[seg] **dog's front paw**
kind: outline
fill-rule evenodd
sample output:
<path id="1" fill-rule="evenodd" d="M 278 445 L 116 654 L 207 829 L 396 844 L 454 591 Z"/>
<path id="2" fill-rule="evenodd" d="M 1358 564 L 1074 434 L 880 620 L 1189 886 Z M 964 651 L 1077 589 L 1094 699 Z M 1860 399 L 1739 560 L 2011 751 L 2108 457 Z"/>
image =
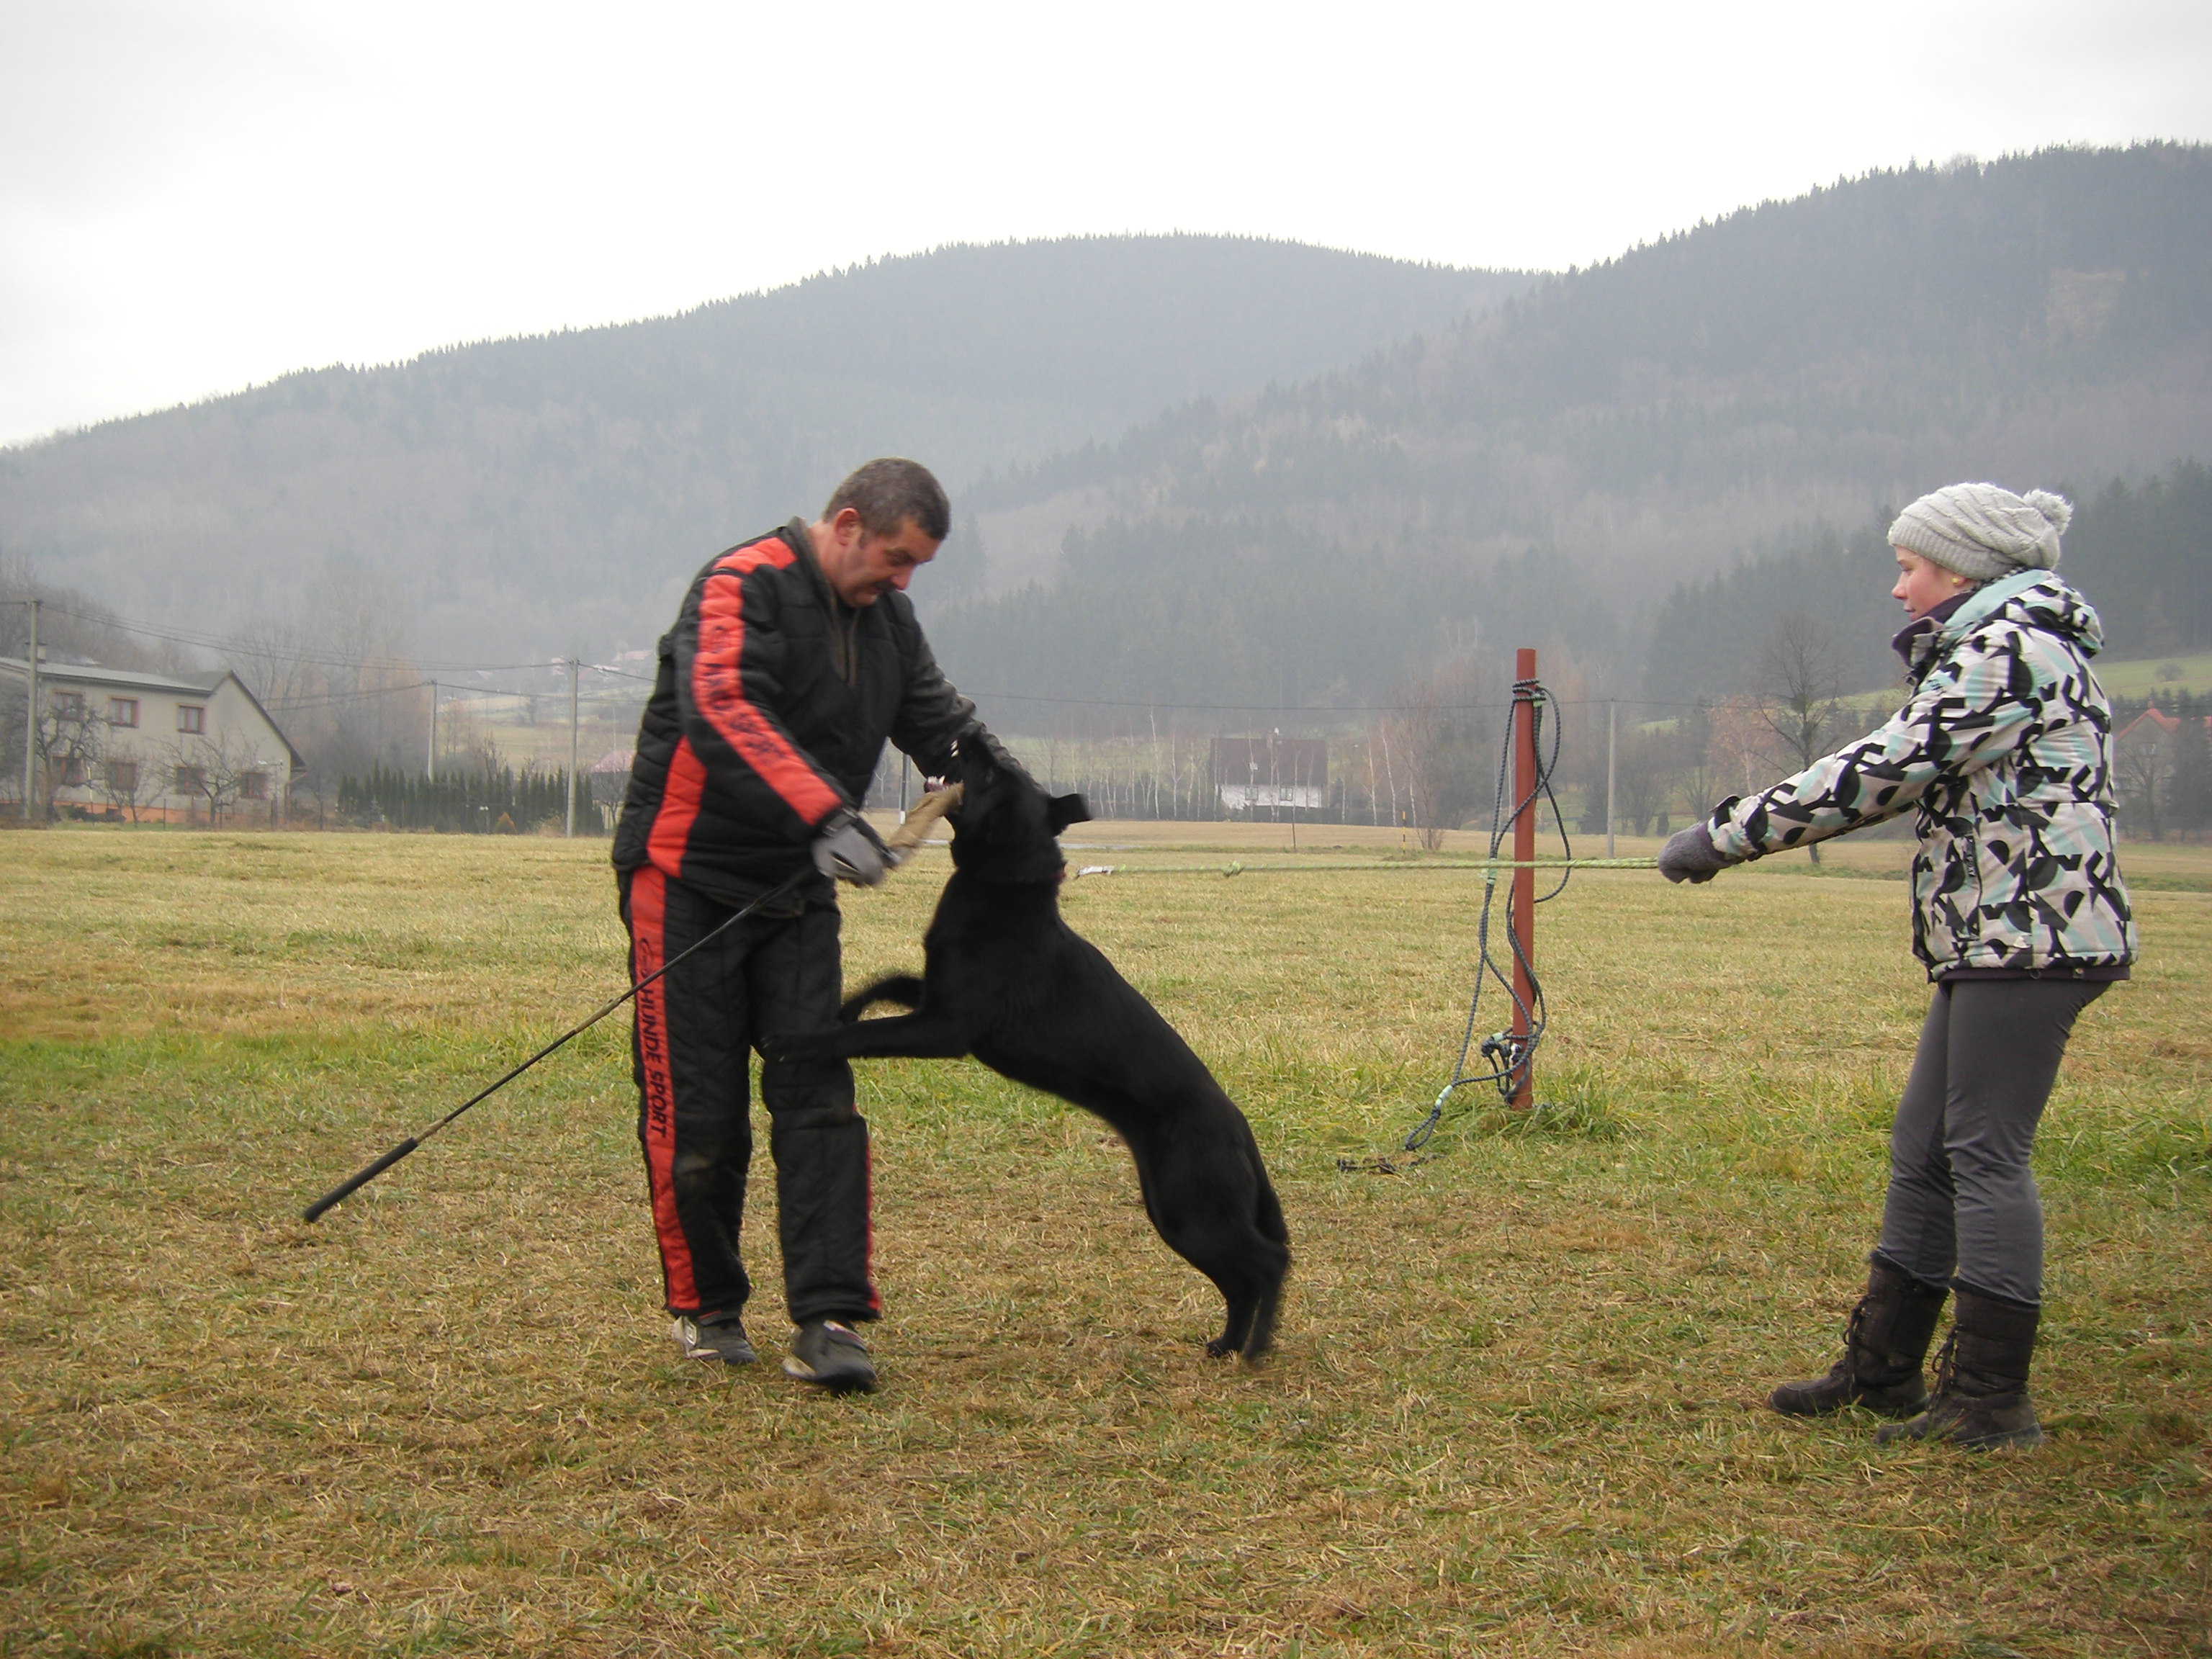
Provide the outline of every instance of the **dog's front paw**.
<path id="1" fill-rule="evenodd" d="M 818 1031 L 786 1033 L 765 1040 L 761 1046 L 764 1059 L 781 1063 L 794 1063 L 836 1058 L 840 1031 L 833 1028 Z"/>

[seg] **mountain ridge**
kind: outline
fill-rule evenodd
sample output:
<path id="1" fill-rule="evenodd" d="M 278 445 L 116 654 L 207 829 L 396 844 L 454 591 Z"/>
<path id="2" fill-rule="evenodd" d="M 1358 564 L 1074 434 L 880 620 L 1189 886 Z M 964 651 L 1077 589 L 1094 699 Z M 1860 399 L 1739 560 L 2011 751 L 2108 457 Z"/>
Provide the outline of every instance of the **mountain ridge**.
<path id="1" fill-rule="evenodd" d="M 294 611 L 313 572 L 329 564 L 378 574 L 407 594 L 417 646 L 429 653 L 634 647 L 657 633 L 692 571 L 721 545 L 817 504 L 846 469 L 876 453 L 922 453 L 957 488 L 985 466 L 1120 430 L 1182 398 L 1225 393 L 1299 374 L 1490 303 L 1527 283 L 1521 274 L 1462 270 L 1253 238 L 1172 235 L 961 246 L 877 261 L 658 319 L 439 348 L 391 367 L 305 370 L 245 392 L 0 449 L 0 535 L 47 579 L 96 594 L 128 614 L 180 616 L 199 624 Z M 962 562 L 956 542 L 940 574 L 957 585 Z"/>
<path id="2" fill-rule="evenodd" d="M 1202 591 L 1209 559 L 1232 591 L 1265 567 L 1267 546 L 1310 547 L 1437 596 L 1439 615 L 1403 606 L 1395 651 L 1327 653 L 1328 634 L 1301 633 L 1297 671 L 1310 683 L 1341 683 L 1356 701 L 1478 638 L 1533 625 L 1520 564 L 1535 557 L 1608 613 L 1566 645 L 1631 658 L 1606 665 L 1624 693 L 1646 678 L 1632 645 L 1670 593 L 1780 535 L 1853 537 L 1880 507 L 1968 476 L 2029 484 L 2142 477 L 2212 452 L 2212 148 L 2149 143 L 2122 150 L 2064 149 L 1984 163 L 1876 172 L 1784 202 L 1765 204 L 1533 287 L 1482 316 L 1310 379 L 1225 404 L 1185 405 L 1108 445 L 1067 452 L 985 484 L 975 505 L 994 591 L 930 612 L 946 661 L 979 684 L 1007 684 L 1015 661 L 1046 662 L 1103 687 L 1112 654 L 1089 636 L 1143 625 L 1118 620 L 1158 580 L 1126 550 L 1172 538 L 1187 551 L 1176 579 Z M 1215 638 L 1212 661 L 1259 664 L 1239 700 L 1273 701 L 1293 653 L 1258 637 Z M 1492 604 L 1484 589 L 1506 561 L 1510 603 Z"/>

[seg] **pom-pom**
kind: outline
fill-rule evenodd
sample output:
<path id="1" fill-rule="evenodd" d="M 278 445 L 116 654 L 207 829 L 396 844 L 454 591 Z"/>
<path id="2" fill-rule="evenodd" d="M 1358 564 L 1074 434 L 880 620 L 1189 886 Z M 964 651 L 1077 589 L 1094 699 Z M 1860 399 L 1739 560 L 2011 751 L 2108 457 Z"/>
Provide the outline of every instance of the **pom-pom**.
<path id="1" fill-rule="evenodd" d="M 2074 510 L 2072 504 L 2053 492 L 2031 489 L 2022 498 L 2039 511 L 2051 526 L 2054 536 L 2063 535 L 2069 526 Z"/>

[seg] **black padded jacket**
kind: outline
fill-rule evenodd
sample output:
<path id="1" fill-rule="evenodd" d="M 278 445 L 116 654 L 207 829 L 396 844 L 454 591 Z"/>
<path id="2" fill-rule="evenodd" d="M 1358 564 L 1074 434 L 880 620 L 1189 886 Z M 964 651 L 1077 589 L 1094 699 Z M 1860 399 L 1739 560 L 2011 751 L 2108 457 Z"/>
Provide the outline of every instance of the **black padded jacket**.
<path id="1" fill-rule="evenodd" d="M 618 872 L 651 866 L 721 902 L 740 904 L 810 866 L 809 843 L 825 819 L 860 803 L 888 738 L 930 775 L 951 771 L 955 739 L 980 741 L 1006 757 L 936 665 L 906 594 L 891 590 L 857 611 L 839 602 L 818 567 L 805 524 L 797 519 L 782 529 L 720 554 L 692 581 L 672 629 L 659 641 L 657 678 L 644 714 L 612 857 Z"/>

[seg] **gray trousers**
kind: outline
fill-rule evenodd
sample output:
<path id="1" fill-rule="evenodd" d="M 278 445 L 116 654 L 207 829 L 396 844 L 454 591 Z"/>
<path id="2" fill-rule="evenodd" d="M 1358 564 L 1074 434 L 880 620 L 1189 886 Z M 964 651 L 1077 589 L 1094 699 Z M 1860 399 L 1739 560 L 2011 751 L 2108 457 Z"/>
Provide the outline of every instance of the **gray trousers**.
<path id="1" fill-rule="evenodd" d="M 1890 1263 L 1928 1284 L 1948 1285 L 2032 1307 L 2041 1303 L 2043 1212 L 2029 1161 L 2033 1142 L 2076 1016 L 2106 988 L 2103 982 L 2024 979 L 1955 981 L 1937 985 L 1893 1127 L 1891 1170 L 1879 1251 Z"/>

